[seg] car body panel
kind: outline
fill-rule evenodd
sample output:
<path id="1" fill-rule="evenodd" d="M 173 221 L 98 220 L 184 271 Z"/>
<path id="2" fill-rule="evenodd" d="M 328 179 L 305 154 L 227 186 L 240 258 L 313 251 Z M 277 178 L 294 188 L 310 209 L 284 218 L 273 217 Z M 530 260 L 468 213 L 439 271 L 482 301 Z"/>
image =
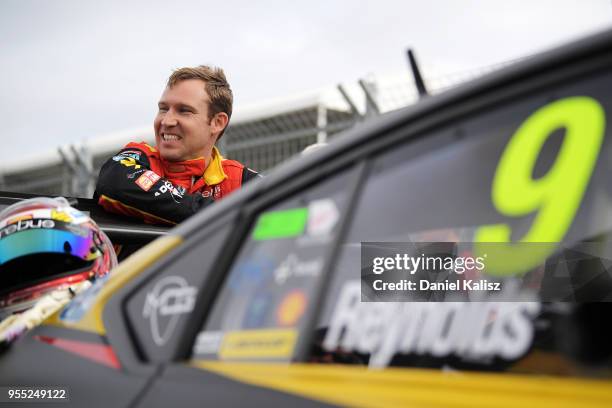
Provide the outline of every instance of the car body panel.
<path id="1" fill-rule="evenodd" d="M 369 370 L 365 368 L 340 365 L 295 364 L 291 365 L 192 361 L 193 366 L 220 374 L 239 381 L 303 396 L 343 406 L 380 407 L 400 406 L 495 407 L 548 407 L 604 407 L 612 405 L 612 388 L 609 381 L 564 379 L 521 375 L 472 373 L 421 369 L 390 368 L 383 370 Z"/>

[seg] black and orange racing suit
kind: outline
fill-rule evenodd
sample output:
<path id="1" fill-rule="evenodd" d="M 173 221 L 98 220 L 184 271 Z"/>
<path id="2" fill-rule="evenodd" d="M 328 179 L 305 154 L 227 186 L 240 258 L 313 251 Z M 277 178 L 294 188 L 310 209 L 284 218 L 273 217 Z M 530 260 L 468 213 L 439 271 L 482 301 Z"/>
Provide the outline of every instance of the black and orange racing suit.
<path id="1" fill-rule="evenodd" d="M 149 223 L 176 224 L 191 216 L 204 207 L 240 188 L 244 182 L 260 176 L 256 172 L 233 160 L 224 159 L 216 148 L 213 148 L 211 163 L 206 167 L 204 159 L 197 159 L 180 162 L 167 162 L 161 158 L 156 148 L 143 142 L 128 144 L 118 153 L 107 161 L 101 168 L 94 197 L 98 199 L 98 203 L 107 211 L 140 218 Z"/>

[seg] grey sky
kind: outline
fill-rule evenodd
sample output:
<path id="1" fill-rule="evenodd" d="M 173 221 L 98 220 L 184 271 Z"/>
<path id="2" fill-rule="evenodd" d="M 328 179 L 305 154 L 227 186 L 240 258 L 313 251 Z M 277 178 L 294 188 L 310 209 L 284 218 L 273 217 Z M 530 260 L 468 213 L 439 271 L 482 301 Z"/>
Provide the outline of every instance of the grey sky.
<path id="1" fill-rule="evenodd" d="M 612 26 L 612 2 L 608 0 L 495 1 L 491 0 L 375 1 L 338 0 L 282 1 L 157 1 L 1 0 L 0 6 L 0 117 L 2 124 L 0 160 L 29 156 L 67 142 L 78 141 L 152 122 L 158 97 L 171 70 L 181 66 L 208 63 L 224 67 L 234 91 L 236 108 L 265 99 L 341 83 L 350 83 L 370 73 L 378 74 L 393 73 L 406 69 L 405 48 L 411 45 L 428 72 L 437 75 L 481 67 L 525 56 Z"/>

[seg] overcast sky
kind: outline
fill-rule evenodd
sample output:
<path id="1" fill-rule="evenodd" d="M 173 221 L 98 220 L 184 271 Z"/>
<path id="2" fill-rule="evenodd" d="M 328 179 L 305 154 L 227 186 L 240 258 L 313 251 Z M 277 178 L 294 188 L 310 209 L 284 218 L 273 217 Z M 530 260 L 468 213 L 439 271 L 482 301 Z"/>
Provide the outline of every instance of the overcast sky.
<path id="1" fill-rule="evenodd" d="M 152 123 L 158 98 L 172 68 L 207 63 L 224 67 L 234 92 L 236 109 L 264 100 L 341 83 L 351 83 L 370 74 L 381 75 L 406 70 L 405 49 L 412 46 L 427 73 L 438 75 L 468 70 L 523 57 L 612 26 L 612 0 L 534 0 L 530 1 L 450 0 L 359 1 L 355 0 L 179 1 L 0 0 L 0 103 L 1 135 L 0 160 L 15 160 L 65 143 L 89 139 L 113 132 Z"/>

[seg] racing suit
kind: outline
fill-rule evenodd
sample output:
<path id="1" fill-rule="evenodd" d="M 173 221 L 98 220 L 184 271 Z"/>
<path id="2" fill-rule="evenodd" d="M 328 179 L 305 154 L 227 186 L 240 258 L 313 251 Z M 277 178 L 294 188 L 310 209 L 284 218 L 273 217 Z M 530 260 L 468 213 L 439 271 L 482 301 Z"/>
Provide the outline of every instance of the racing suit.
<path id="1" fill-rule="evenodd" d="M 191 216 L 204 207 L 240 188 L 243 183 L 260 175 L 236 161 L 224 159 L 214 146 L 211 162 L 207 167 L 203 158 L 179 162 L 168 162 L 162 159 L 157 149 L 145 143 L 128 143 L 118 154 L 105 162 L 101 169 L 94 196 L 105 210 L 142 219 L 148 223 L 176 224 Z"/>

